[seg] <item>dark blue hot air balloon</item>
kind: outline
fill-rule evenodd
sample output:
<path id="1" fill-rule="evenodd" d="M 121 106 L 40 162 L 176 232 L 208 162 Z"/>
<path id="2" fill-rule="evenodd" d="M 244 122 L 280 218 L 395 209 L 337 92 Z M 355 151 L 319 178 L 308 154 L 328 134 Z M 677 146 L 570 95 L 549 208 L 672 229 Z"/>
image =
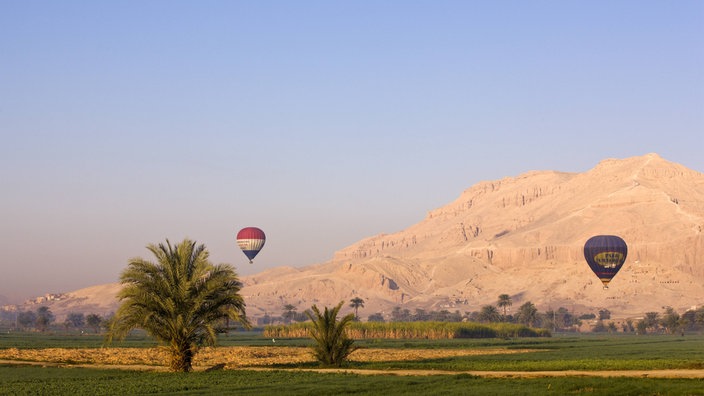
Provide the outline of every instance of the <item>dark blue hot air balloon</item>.
<path id="1" fill-rule="evenodd" d="M 608 288 L 608 284 L 611 280 L 618 272 L 625 261 L 627 254 L 627 246 L 624 240 L 618 236 L 610 235 L 598 235 L 590 238 L 584 245 L 584 255 L 587 262 L 592 270 L 602 282 L 605 289 Z"/>

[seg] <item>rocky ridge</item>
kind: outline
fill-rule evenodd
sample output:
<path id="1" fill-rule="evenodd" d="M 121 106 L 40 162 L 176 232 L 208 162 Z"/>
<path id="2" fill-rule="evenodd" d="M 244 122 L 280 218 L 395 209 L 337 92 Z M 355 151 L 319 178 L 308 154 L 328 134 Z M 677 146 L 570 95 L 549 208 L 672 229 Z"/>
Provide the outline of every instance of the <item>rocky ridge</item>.
<path id="1" fill-rule="evenodd" d="M 654 153 L 633 158 L 604 160 L 587 172 L 532 171 L 518 176 L 478 183 L 465 191 L 453 202 L 429 212 L 424 220 L 399 232 L 368 237 L 337 252 L 329 262 L 300 268 L 279 267 L 243 278 L 243 291 L 249 316 L 280 315 L 285 304 L 292 304 L 302 311 L 314 304 L 327 306 L 359 297 L 366 302 L 359 315 L 363 318 L 376 311 L 388 315 L 395 306 L 410 309 L 476 311 L 486 304 L 495 304 L 499 294 L 511 295 L 514 309 L 529 300 L 542 309 L 565 307 L 573 311 L 587 313 L 606 308 L 616 317 L 634 317 L 669 306 L 681 311 L 704 302 L 704 174 L 666 160 Z M 629 244 L 629 255 L 622 269 L 606 291 L 585 263 L 582 250 L 585 241 L 595 234 L 617 234 Z M 113 310 L 117 306 L 114 296 L 120 285 L 110 284 L 68 293 L 74 297 L 62 302 L 66 310 L 72 300 L 96 309 Z"/>
<path id="2" fill-rule="evenodd" d="M 462 312 L 479 310 L 482 305 L 495 303 L 499 294 L 511 294 L 515 307 L 530 300 L 541 308 L 558 307 L 590 312 L 606 307 L 616 315 L 633 316 L 671 306 L 681 311 L 704 301 L 704 175 L 663 159 L 655 153 L 621 160 L 607 159 L 585 173 L 534 171 L 513 177 L 479 183 L 463 192 L 454 202 L 429 212 L 424 220 L 400 232 L 370 237 L 338 251 L 329 263 L 298 269 L 275 270 L 245 278 L 244 292 L 252 312 L 279 312 L 283 304 L 294 304 L 304 309 L 313 304 L 328 305 L 358 297 L 365 300 L 365 312 L 390 312 L 393 307 L 458 310 Z M 583 243 L 595 234 L 618 234 L 629 244 L 628 260 L 608 290 L 604 290 L 583 260 Z"/>

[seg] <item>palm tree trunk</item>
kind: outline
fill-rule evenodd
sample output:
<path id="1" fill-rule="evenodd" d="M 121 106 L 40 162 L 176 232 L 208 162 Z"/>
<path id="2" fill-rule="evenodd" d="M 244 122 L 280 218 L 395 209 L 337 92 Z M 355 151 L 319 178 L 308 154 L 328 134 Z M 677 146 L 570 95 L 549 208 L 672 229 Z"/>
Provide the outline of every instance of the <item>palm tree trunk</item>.
<path id="1" fill-rule="evenodd" d="M 194 352 L 191 345 L 187 343 L 183 343 L 178 345 L 172 346 L 170 350 L 171 354 L 171 358 L 170 367 L 171 371 L 178 372 L 188 372 L 192 371 L 192 361 L 194 356 Z"/>

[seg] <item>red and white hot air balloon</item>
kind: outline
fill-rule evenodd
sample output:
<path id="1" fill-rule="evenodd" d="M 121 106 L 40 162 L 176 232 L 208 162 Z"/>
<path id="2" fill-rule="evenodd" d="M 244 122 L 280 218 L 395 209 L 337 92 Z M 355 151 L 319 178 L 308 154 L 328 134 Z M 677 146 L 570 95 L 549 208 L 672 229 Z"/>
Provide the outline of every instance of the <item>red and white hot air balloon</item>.
<path id="1" fill-rule="evenodd" d="M 243 252 L 249 259 L 250 264 L 256 255 L 257 255 L 264 245 L 266 240 L 266 236 L 262 230 L 256 227 L 247 227 L 240 230 L 237 234 L 237 244 Z"/>

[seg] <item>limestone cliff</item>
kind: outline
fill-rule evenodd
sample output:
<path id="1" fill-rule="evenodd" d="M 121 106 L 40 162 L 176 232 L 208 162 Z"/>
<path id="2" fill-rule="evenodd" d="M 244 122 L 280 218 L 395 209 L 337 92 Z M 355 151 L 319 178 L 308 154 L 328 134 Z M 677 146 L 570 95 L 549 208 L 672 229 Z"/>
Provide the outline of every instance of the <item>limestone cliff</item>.
<path id="1" fill-rule="evenodd" d="M 585 313 L 607 307 L 615 317 L 637 316 L 649 311 L 661 311 L 663 306 L 671 306 L 680 311 L 704 303 L 704 175 L 652 154 L 624 159 L 606 159 L 585 173 L 534 171 L 514 177 L 478 183 L 465 191 L 453 202 L 429 212 L 424 220 L 400 232 L 369 237 L 336 252 L 330 262 L 301 268 L 281 267 L 243 278 L 243 291 L 249 315 L 255 318 L 266 314 L 281 315 L 284 305 L 292 304 L 302 311 L 315 304 L 328 306 L 357 297 L 364 299 L 366 306 L 359 311 L 362 318 L 378 311 L 388 315 L 393 307 L 458 310 L 462 313 L 479 310 L 484 304 L 495 304 L 499 294 L 511 294 L 514 310 L 527 300 L 542 309 L 563 307 Z M 630 252 L 622 269 L 606 291 L 585 263 L 582 249 L 586 239 L 595 234 L 617 234 L 627 242 Z M 73 292 L 76 303 L 107 311 L 106 305 L 94 302 L 84 293 Z M 117 287 L 103 289 L 116 293 Z"/>
<path id="2" fill-rule="evenodd" d="M 479 183 L 463 192 L 454 202 L 429 212 L 424 220 L 400 232 L 370 237 L 336 252 L 332 260 L 325 264 L 301 269 L 293 275 L 270 272 L 265 283 L 254 284 L 246 277 L 244 292 L 253 314 L 259 311 L 279 312 L 282 304 L 291 303 L 304 309 L 314 303 L 328 305 L 357 296 L 365 300 L 365 312 L 389 311 L 395 307 L 473 311 L 485 304 L 495 303 L 498 295 L 505 293 L 512 295 L 516 307 L 528 300 L 545 308 L 560 305 L 585 311 L 607 308 L 616 314 L 635 315 L 669 305 L 681 310 L 704 302 L 704 175 L 663 159 L 655 154 L 618 160 L 606 159 L 585 173 L 566 173 L 550 171 L 533 171 L 515 177 Z M 625 266 L 605 291 L 584 262 L 582 247 L 585 241 L 594 234 L 618 234 L 629 244 L 629 254 Z"/>

